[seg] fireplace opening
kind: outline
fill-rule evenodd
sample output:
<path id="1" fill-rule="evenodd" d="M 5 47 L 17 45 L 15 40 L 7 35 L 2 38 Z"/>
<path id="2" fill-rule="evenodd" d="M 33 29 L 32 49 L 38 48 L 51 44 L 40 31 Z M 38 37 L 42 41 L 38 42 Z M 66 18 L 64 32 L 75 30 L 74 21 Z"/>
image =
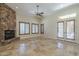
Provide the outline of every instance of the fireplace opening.
<path id="1" fill-rule="evenodd" d="M 7 40 L 11 39 L 15 37 L 15 30 L 5 30 L 5 40 Z"/>

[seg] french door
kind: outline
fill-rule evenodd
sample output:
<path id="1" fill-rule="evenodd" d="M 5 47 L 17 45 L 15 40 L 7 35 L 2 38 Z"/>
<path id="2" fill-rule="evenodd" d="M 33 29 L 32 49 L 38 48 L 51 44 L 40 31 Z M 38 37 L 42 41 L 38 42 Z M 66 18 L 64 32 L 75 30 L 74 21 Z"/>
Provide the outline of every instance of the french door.
<path id="1" fill-rule="evenodd" d="M 64 22 L 62 21 L 58 22 L 57 23 L 57 37 L 60 38 L 64 38 Z"/>
<path id="2" fill-rule="evenodd" d="M 66 21 L 61 21 L 57 22 L 57 37 L 59 38 L 61 38 L 66 39 L 64 38 L 69 39 L 75 39 L 75 20 L 68 20 Z"/>

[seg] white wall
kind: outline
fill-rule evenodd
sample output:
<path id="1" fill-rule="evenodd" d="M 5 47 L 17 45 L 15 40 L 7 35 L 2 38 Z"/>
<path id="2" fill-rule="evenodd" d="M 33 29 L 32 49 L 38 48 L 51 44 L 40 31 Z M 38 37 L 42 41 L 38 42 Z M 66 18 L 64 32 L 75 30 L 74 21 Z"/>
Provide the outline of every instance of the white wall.
<path id="1" fill-rule="evenodd" d="M 69 14 L 76 13 L 77 13 L 77 16 L 74 18 L 71 19 L 75 19 L 75 40 L 72 41 L 78 43 L 79 43 L 79 6 L 78 8 L 79 4 L 77 4 L 72 6 L 71 6 L 58 11 L 56 13 L 52 13 L 52 15 L 46 16 L 42 21 L 37 19 L 34 19 L 33 17 L 19 16 L 17 14 L 16 20 L 17 18 L 16 24 L 16 28 L 17 32 L 16 30 L 17 33 L 15 34 L 21 38 L 25 38 L 30 37 L 40 36 L 40 34 L 36 34 L 24 35 L 19 35 L 19 22 L 21 21 L 24 22 L 22 21 L 26 22 L 33 23 L 41 24 L 39 23 L 44 23 L 44 25 L 45 37 L 56 39 L 57 39 L 57 22 L 59 21 L 63 21 L 66 19 L 62 20 L 57 17 L 62 16 Z M 65 40 L 67 39 L 63 39 L 61 40 Z M 31 24 L 30 27 L 31 29 Z M 72 40 L 67 40 L 70 41 Z M 31 30 L 30 31 L 31 33 Z"/>
<path id="2" fill-rule="evenodd" d="M 24 38 L 35 37 L 41 35 L 39 34 L 31 34 L 31 23 L 33 23 L 40 24 L 40 20 L 38 19 L 36 19 L 32 17 L 20 16 L 17 15 L 16 18 L 16 33 L 17 31 L 16 36 L 22 38 L 20 39 Z M 30 24 L 30 35 L 19 35 L 19 22 L 29 22 Z M 40 31 L 40 30 L 39 29 L 39 31 Z"/>
<path id="3" fill-rule="evenodd" d="M 67 40 L 70 41 L 74 42 L 79 43 L 79 4 L 74 4 L 76 5 L 70 6 L 68 7 L 58 11 L 55 13 L 49 16 L 44 19 L 43 19 L 42 23 L 44 23 L 45 27 L 45 36 L 50 38 L 57 39 L 57 22 L 60 21 L 64 21 L 66 19 L 62 20 L 57 17 L 62 16 L 69 14 L 76 13 L 77 13 L 77 16 L 74 18 L 71 19 L 75 19 L 75 40 Z M 67 39 L 62 39 L 65 40 Z"/>

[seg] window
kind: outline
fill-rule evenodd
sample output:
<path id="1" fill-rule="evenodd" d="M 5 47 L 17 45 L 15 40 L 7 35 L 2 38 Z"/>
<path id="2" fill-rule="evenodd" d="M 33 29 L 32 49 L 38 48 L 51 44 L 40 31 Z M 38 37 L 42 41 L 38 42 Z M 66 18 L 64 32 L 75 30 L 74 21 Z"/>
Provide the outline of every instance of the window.
<path id="1" fill-rule="evenodd" d="M 20 22 L 19 24 L 20 30 L 19 28 L 20 34 L 29 34 L 30 32 L 30 24 L 26 22 Z"/>
<path id="2" fill-rule="evenodd" d="M 40 27 L 40 33 L 43 34 L 44 34 L 44 24 L 41 24 Z"/>
<path id="3" fill-rule="evenodd" d="M 36 24 L 32 23 L 32 34 L 35 34 L 39 33 L 39 24 Z"/>
<path id="4" fill-rule="evenodd" d="M 63 25 L 64 27 L 64 22 L 62 21 L 60 22 L 58 22 L 57 25 L 57 36 L 63 38 L 64 34 L 63 33 L 63 27 L 64 29 Z"/>
<path id="5" fill-rule="evenodd" d="M 67 38 L 72 39 L 76 38 L 75 37 L 75 21 L 74 20 L 71 20 L 67 21 L 67 27 L 66 32 L 67 34 L 66 33 Z"/>
<path id="6" fill-rule="evenodd" d="M 75 13 L 71 13 L 73 14 L 63 15 L 65 16 L 60 16 L 59 19 L 65 19 L 75 17 L 78 15 Z"/>

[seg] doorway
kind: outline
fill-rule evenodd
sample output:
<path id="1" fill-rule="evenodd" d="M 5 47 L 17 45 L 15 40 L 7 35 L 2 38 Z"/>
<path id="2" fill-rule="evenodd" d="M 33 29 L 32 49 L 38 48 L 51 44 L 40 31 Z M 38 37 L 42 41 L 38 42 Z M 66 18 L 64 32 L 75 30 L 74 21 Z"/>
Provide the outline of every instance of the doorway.
<path id="1" fill-rule="evenodd" d="M 74 40 L 75 38 L 75 20 L 67 20 L 65 21 L 58 21 L 57 24 L 57 38 L 65 39 L 69 39 Z"/>

